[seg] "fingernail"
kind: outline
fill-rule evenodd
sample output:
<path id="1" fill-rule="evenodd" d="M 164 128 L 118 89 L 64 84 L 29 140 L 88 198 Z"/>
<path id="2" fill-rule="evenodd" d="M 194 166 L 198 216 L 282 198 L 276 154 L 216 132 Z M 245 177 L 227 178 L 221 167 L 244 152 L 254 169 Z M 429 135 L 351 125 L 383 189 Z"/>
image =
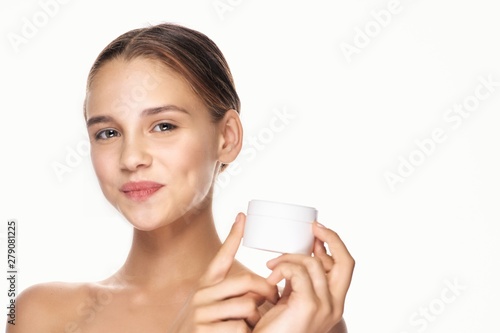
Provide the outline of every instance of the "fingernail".
<path id="1" fill-rule="evenodd" d="M 236 216 L 234 223 L 236 223 L 240 221 L 241 219 L 241 213 L 238 213 Z"/>
<path id="2" fill-rule="evenodd" d="M 266 266 L 270 269 L 272 269 L 273 265 L 277 258 L 274 258 L 272 259 L 268 261 L 267 260 Z"/>
<path id="3" fill-rule="evenodd" d="M 317 222 L 315 222 L 318 227 L 322 228 L 326 228 L 324 225 L 316 221 Z"/>

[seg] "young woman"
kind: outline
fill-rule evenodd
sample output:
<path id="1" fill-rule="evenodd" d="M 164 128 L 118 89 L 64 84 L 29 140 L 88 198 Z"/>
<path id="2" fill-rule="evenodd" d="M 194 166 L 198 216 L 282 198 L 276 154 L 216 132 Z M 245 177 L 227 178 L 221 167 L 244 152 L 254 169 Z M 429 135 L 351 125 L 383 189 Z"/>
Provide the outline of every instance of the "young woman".
<path id="1" fill-rule="evenodd" d="M 133 241 L 128 258 L 120 270 L 106 280 L 93 283 L 43 283 L 27 288 L 17 299 L 16 326 L 7 324 L 8 333 L 141 332 L 155 333 L 178 332 L 305 332 L 309 333 L 347 332 L 342 316 L 346 294 L 349 287 L 355 262 L 336 233 L 315 222 L 312 227 L 316 238 L 313 256 L 285 254 L 269 262 L 270 276 L 262 277 L 250 271 L 234 259 L 242 237 L 246 215 L 239 213 L 226 240 L 222 244 L 215 229 L 212 211 L 212 195 L 216 176 L 236 158 L 242 147 L 242 127 L 239 116 L 240 104 L 229 68 L 221 52 L 211 40 L 199 32 L 174 24 L 162 24 L 127 32 L 112 42 L 101 52 L 90 71 L 84 113 L 91 144 L 91 158 L 101 188 L 106 198 L 134 227 Z M 283 279 L 287 281 L 284 291 L 278 292 L 276 284 Z"/>

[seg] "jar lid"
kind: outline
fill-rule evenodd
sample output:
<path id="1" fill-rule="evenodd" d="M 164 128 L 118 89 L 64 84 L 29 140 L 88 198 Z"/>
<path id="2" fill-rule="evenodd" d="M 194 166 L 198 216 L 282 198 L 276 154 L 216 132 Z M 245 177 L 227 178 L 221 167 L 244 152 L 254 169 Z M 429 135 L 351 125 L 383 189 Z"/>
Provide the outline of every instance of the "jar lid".
<path id="1" fill-rule="evenodd" d="M 294 220 L 301 222 L 311 223 L 317 219 L 317 210 L 312 207 L 298 205 L 294 204 L 262 200 L 251 200 L 248 205 L 248 209 L 247 214 L 249 215 L 264 216 Z"/>

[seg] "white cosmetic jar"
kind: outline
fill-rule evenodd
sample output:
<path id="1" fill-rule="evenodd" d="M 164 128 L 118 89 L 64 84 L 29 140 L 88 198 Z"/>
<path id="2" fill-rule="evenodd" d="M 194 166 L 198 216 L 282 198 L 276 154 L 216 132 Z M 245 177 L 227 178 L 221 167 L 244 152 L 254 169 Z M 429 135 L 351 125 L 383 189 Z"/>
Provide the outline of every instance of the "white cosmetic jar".
<path id="1" fill-rule="evenodd" d="M 247 217 L 245 225 L 243 240 L 243 245 L 247 247 L 274 252 L 311 255 L 314 242 L 314 237 L 312 229 L 312 224 L 317 218 L 317 211 L 315 208 L 285 203 L 262 200 L 251 200 L 248 205 Z"/>

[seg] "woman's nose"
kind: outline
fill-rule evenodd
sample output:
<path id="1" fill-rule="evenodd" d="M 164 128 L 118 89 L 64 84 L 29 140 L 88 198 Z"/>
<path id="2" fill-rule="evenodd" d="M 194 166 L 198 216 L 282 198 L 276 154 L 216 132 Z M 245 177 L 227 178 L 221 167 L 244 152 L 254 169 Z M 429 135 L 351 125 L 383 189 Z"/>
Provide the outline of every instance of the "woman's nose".
<path id="1" fill-rule="evenodd" d="M 120 159 L 120 165 L 123 170 L 135 171 L 139 168 L 143 167 L 147 167 L 151 165 L 152 160 L 152 156 L 149 154 L 146 143 L 144 141 L 137 138 L 132 139 L 124 140 L 121 154 Z"/>

